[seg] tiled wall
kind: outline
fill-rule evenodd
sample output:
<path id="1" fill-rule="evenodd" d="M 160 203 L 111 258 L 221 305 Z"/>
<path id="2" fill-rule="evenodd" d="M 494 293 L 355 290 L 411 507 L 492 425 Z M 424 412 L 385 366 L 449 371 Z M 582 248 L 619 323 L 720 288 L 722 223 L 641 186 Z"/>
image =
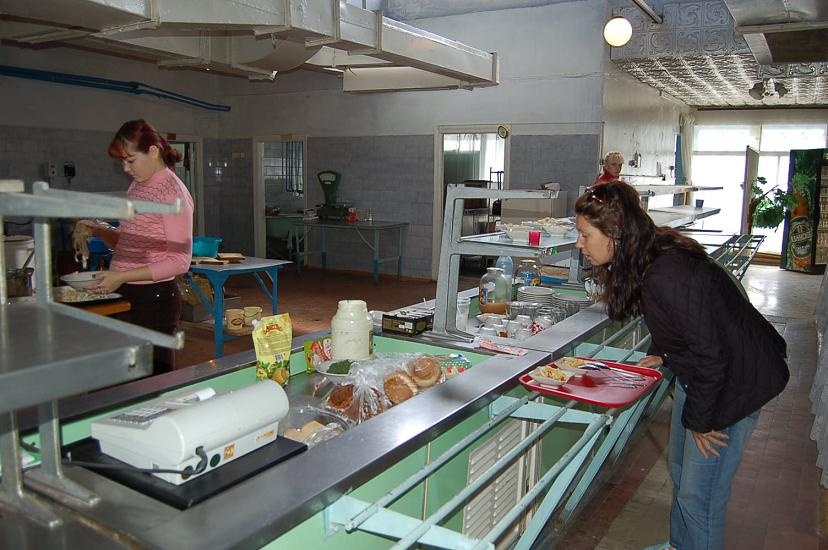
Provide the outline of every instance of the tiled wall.
<path id="1" fill-rule="evenodd" d="M 204 155 L 205 235 L 223 238 L 220 250 L 226 252 L 238 252 L 248 255 L 254 255 L 253 222 L 253 160 L 252 141 L 248 139 L 204 139 Z"/>
<path id="2" fill-rule="evenodd" d="M 403 275 L 431 278 L 433 179 L 434 154 L 433 135 L 421 136 L 393 136 L 309 138 L 307 163 L 308 205 L 318 204 L 324 200 L 315 174 L 323 170 L 333 170 L 341 173 L 339 199 L 351 203 L 358 209 L 371 209 L 374 220 L 407 222 L 409 226 L 404 233 Z M 328 234 L 328 265 L 335 268 L 368 271 L 372 269 L 372 253 L 355 231 L 337 231 Z M 381 237 L 380 257 L 387 257 L 396 253 L 397 241 L 396 232 L 386 230 Z M 381 273 L 396 273 L 396 265 L 391 262 L 381 265 Z M 362 235 L 371 242 L 371 233 Z"/>
<path id="3" fill-rule="evenodd" d="M 599 151 L 600 144 L 598 135 L 562 135 L 528 136 L 519 135 L 512 137 L 510 158 L 510 189 L 538 189 L 541 183 L 556 182 L 561 183 L 561 189 L 566 191 L 569 200 L 568 213 L 571 215 L 574 202 L 578 195 L 579 186 L 589 186 L 597 175 L 595 160 L 600 156 Z"/>

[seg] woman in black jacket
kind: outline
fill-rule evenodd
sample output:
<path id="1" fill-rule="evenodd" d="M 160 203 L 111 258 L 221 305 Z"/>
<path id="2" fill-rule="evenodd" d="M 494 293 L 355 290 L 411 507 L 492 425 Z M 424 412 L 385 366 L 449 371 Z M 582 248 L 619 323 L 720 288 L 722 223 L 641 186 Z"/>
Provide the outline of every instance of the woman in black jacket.
<path id="1" fill-rule="evenodd" d="M 677 376 L 668 457 L 674 489 L 669 542 L 652 548 L 672 548 L 680 550 L 719 549 L 723 547 L 725 515 L 732 479 L 741 460 L 742 452 L 756 424 L 760 408 L 784 389 L 789 376 L 785 359 L 786 343 L 771 324 L 750 304 L 736 279 L 708 257 L 699 244 L 671 228 L 657 227 L 641 205 L 637 191 L 624 182 L 617 181 L 590 188 L 576 200 L 575 209 L 579 235 L 576 245 L 593 265 L 595 281 L 601 284 L 609 318 L 616 320 L 642 315 L 652 336 L 652 348 L 638 365 L 652 367 L 664 364 Z"/>

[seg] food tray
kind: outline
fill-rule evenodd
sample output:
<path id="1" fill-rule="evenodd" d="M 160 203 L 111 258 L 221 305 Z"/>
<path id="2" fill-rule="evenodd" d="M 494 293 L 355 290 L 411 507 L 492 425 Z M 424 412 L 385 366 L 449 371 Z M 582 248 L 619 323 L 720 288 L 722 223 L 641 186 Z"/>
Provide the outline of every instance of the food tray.
<path id="1" fill-rule="evenodd" d="M 584 374 L 577 374 L 573 376 L 564 384 L 560 386 L 546 386 L 537 382 L 527 373 L 519 377 L 520 383 L 528 389 L 544 394 L 563 398 L 608 408 L 623 408 L 633 403 L 651 390 L 662 378 L 662 373 L 657 370 L 601 360 L 600 362 L 608 366 L 609 371 L 590 371 Z M 642 385 L 635 387 L 631 384 L 619 382 L 619 377 L 612 372 L 618 371 L 636 374 L 643 376 Z"/>

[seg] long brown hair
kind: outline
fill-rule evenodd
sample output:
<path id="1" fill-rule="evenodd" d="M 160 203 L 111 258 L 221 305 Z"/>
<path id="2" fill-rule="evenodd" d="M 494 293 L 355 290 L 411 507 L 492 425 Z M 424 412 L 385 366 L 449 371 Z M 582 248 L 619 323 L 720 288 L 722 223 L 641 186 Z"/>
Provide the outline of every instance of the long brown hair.
<path id="1" fill-rule="evenodd" d="M 166 166 L 172 169 L 181 158 L 181 153 L 170 145 L 164 137 L 151 125 L 142 119 L 125 122 L 117 132 L 109 146 L 108 153 L 111 157 L 118 159 L 126 159 L 129 155 L 129 148 L 142 153 L 148 153 L 152 145 L 157 147 Z"/>
<path id="2" fill-rule="evenodd" d="M 603 300 L 607 305 L 608 316 L 615 321 L 641 314 L 641 287 L 646 269 L 657 256 L 667 253 L 682 253 L 701 258 L 708 257 L 702 245 L 671 228 L 656 226 L 652 219 L 642 207 L 638 192 L 630 185 L 622 181 L 615 181 L 588 188 L 575 202 L 575 213 L 614 241 L 614 252 L 612 261 L 607 264 L 593 267 L 595 281 L 603 287 Z"/>

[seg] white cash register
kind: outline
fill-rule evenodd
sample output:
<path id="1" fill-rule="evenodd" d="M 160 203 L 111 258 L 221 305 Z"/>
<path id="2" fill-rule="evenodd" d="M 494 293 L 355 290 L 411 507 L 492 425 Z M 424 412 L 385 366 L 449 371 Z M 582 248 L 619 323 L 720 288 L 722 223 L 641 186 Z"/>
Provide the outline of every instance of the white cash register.
<path id="1" fill-rule="evenodd" d="M 91 436 L 99 441 L 101 452 L 135 467 L 156 470 L 171 470 L 175 472 L 151 472 L 156 476 L 175 485 L 182 484 L 276 440 L 279 421 L 286 416 L 289 407 L 287 395 L 279 384 L 271 380 L 263 380 L 240 389 L 218 394 L 211 388 L 191 389 L 150 401 L 92 422 Z"/>

